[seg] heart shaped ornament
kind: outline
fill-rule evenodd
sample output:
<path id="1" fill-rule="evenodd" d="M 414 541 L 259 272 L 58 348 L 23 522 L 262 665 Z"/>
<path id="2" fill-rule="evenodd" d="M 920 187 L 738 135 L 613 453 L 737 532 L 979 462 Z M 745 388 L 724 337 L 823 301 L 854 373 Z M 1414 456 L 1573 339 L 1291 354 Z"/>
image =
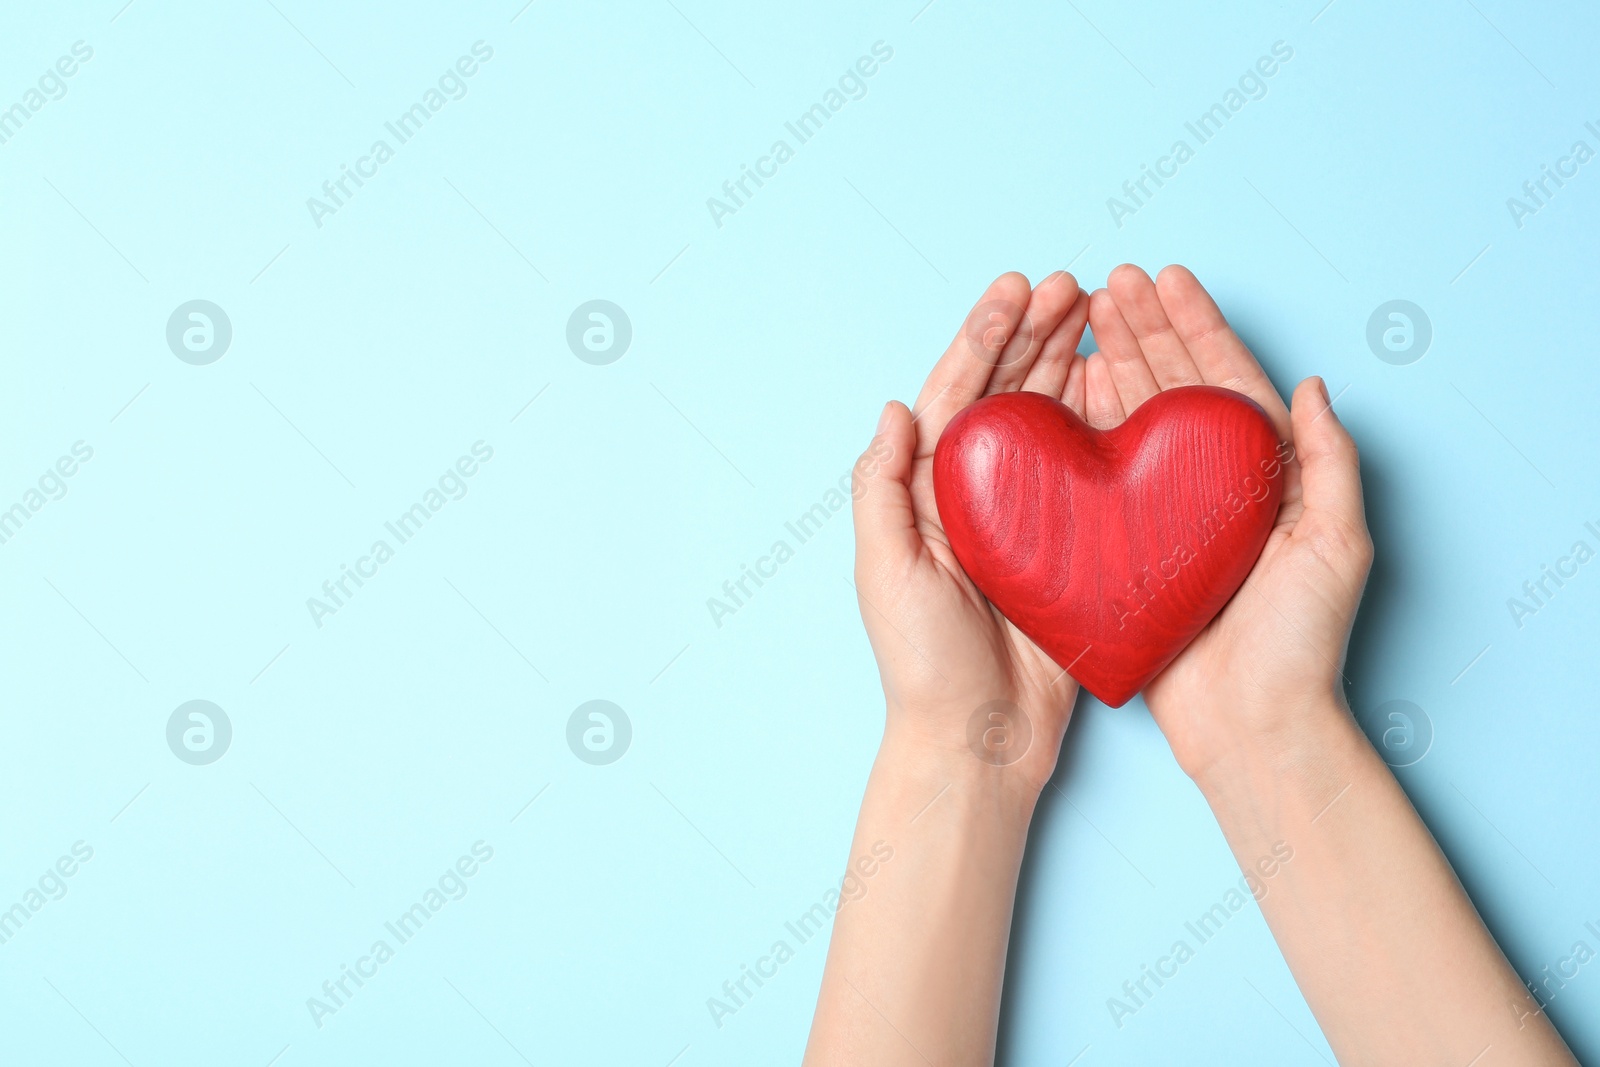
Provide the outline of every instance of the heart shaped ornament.
<path id="1" fill-rule="evenodd" d="M 1242 394 L 1215 387 L 1195 386 L 1161 391 L 1110 432 L 1096 430 L 1054 398 L 1031 392 L 998 393 L 971 404 L 950 421 L 937 444 L 933 470 L 935 497 L 942 525 L 958 562 L 991 603 L 1095 696 L 1112 707 L 1121 706 L 1165 668 L 1226 604 L 1252 569 L 1273 527 L 1282 493 L 1283 465 L 1292 453 L 1261 408 Z"/>

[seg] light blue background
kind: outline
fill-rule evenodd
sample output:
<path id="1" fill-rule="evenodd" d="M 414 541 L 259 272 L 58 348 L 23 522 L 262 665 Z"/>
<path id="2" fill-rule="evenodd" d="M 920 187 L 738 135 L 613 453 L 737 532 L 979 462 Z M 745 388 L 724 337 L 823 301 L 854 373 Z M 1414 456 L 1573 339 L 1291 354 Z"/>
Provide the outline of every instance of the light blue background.
<path id="1" fill-rule="evenodd" d="M 0 766 L 0 909 L 81 839 L 95 855 L 0 951 L 0 1059 L 81 1064 L 588 1063 L 739 1064 L 799 1059 L 826 949 L 818 937 L 719 1029 L 705 1006 L 836 881 L 882 718 L 876 677 L 849 588 L 850 520 L 838 516 L 720 629 L 705 604 L 849 469 L 886 397 L 909 399 L 986 281 L 1012 267 L 1036 279 L 1068 264 L 1091 289 L 1120 261 L 1193 266 L 1282 387 L 1319 372 L 1360 444 L 1379 559 L 1347 669 L 1359 714 L 1400 698 L 1424 708 L 1437 734 L 1424 760 L 1398 772 L 1520 973 L 1536 980 L 1600 919 L 1596 699 L 1600 561 L 1517 629 L 1505 602 L 1600 520 L 1595 417 L 1600 162 L 1591 163 L 1519 230 L 1505 202 L 1600 119 L 1593 8 L 1490 0 L 1126 5 L 1103 2 L 736 5 L 700 0 L 321 5 L 299 0 L 104 0 L 7 7 L 0 36 L 0 108 L 82 39 L 95 55 L 0 151 L 5 230 L 0 508 L 11 505 L 80 438 L 95 455 L 0 551 L 5 700 Z M 1013 941 L 1001 1046 L 1008 1064 L 1313 1063 L 1332 1058 L 1258 914 L 1243 913 L 1119 1030 L 1105 1003 L 1239 877 L 1212 819 L 1138 701 L 1115 712 L 1084 698 L 1033 833 Z M 305 203 L 479 39 L 495 56 L 338 214 L 314 226 Z M 335 616 L 315 627 L 305 604 L 479 439 L 495 458 Z M 894 59 L 738 213 L 715 226 L 705 203 L 881 39 Z M 320 1030 L 305 1005 L 479 839 L 495 858 Z M 1295 55 L 1147 206 L 1117 228 L 1105 203 L 1281 39 Z M 172 309 L 195 297 L 221 304 L 235 328 L 226 357 L 200 368 L 176 360 L 163 336 Z M 222 705 L 235 728 L 231 749 L 209 767 L 180 763 L 164 741 L 171 710 L 196 697 Z M 1366 348 L 1367 316 L 1393 297 L 1422 305 L 1436 334 L 1421 362 L 1392 367 Z M 568 314 L 593 297 L 625 307 L 635 339 L 613 366 L 580 363 L 564 342 Z M 626 708 L 635 737 L 619 763 L 589 767 L 566 747 L 568 714 L 595 697 Z M 1563 988 L 1550 1011 L 1581 1058 L 1600 1062 L 1600 963 Z"/>

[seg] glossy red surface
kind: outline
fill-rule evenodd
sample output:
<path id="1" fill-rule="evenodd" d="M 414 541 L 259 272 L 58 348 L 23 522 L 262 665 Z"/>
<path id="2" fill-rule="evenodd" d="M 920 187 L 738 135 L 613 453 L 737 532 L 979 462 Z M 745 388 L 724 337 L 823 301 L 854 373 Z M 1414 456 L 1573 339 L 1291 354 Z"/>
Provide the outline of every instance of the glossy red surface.
<path id="1" fill-rule="evenodd" d="M 1282 491 L 1282 449 L 1269 419 L 1253 401 L 1227 389 L 1199 386 L 1166 390 L 1143 404 L 1121 426 L 1101 433 L 1053 398 L 1030 392 L 1001 393 L 975 402 L 952 419 L 939 440 L 934 461 L 934 487 L 941 523 L 959 562 L 989 601 L 1094 695 L 1111 706 L 1121 706 L 1156 676 L 1219 612 L 1248 576 L 1274 524 Z"/>

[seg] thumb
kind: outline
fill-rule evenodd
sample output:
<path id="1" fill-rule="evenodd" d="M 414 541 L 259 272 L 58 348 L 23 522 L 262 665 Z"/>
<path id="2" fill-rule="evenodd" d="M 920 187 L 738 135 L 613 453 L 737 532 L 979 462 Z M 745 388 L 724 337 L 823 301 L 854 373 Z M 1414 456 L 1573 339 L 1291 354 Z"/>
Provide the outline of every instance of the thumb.
<path id="1" fill-rule="evenodd" d="M 898 401 L 890 401 L 882 411 L 877 433 L 852 470 L 851 481 L 858 567 L 864 563 L 871 565 L 901 556 L 913 556 L 921 549 L 921 539 L 916 529 L 909 485 L 916 435 L 910 411 Z"/>
<path id="2" fill-rule="evenodd" d="M 1358 453 L 1353 439 L 1332 408 L 1325 383 L 1319 376 L 1303 380 L 1293 394 L 1291 416 L 1293 439 L 1301 470 L 1301 482 L 1305 513 L 1301 520 L 1317 540 L 1338 544 L 1342 555 L 1370 558 L 1371 545 L 1365 522 Z"/>

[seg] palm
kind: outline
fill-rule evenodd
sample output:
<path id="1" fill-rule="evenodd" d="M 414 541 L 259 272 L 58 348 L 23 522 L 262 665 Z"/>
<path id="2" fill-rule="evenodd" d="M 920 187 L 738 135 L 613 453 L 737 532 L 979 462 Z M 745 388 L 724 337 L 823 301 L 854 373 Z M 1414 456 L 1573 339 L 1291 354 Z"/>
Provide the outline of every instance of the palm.
<path id="1" fill-rule="evenodd" d="M 1284 464 L 1284 490 L 1276 523 L 1251 574 L 1223 610 L 1145 690 L 1146 702 L 1185 767 L 1203 760 L 1241 715 L 1252 728 L 1291 705 L 1309 677 L 1339 676 L 1346 628 L 1366 574 L 1360 558 L 1371 551 L 1359 513 L 1359 486 L 1355 486 L 1356 511 L 1328 507 L 1326 498 L 1349 499 L 1348 486 L 1322 485 L 1317 500 L 1310 500 L 1298 455 Z M 1296 421 L 1250 352 L 1232 331 L 1209 296 L 1186 269 L 1167 268 L 1158 286 L 1136 268 L 1124 267 L 1113 273 L 1109 290 L 1094 294 L 1090 317 L 1102 354 L 1090 360 L 1086 397 L 1087 419 L 1101 428 L 1112 427 L 1160 390 L 1204 383 L 1233 389 L 1254 399 L 1273 422 L 1281 439 L 1295 444 L 1293 424 L 1312 431 L 1321 414 L 1303 416 L 1297 400 Z M 1234 706 L 1221 710 L 1208 704 L 1208 696 L 1221 692 L 1243 695 Z"/>
<path id="2" fill-rule="evenodd" d="M 940 523 L 932 485 L 932 457 L 943 427 L 959 410 L 985 395 L 1025 388 L 1063 398 L 1082 389 L 1082 361 L 1075 352 L 1088 316 L 1088 300 L 1069 274 L 1053 274 L 1031 292 L 1021 275 L 1005 274 L 988 289 L 964 328 L 931 373 L 917 401 L 915 418 L 899 408 L 883 435 L 911 453 L 901 500 L 877 503 L 895 512 L 883 530 L 866 529 L 858 518 L 857 589 L 866 626 L 881 667 L 888 698 L 902 707 L 941 708 L 934 729 L 944 735 L 990 701 L 1003 700 L 1021 706 L 1041 741 L 1026 758 L 1038 760 L 1040 772 L 1052 761 L 1076 692 L 1076 685 L 1052 660 L 990 605 L 961 569 Z"/>
<path id="3" fill-rule="evenodd" d="M 999 699 L 1020 705 L 1042 739 L 1033 772 L 1048 774 L 1077 689 L 1063 670 L 991 606 L 961 569 L 940 523 L 932 485 L 932 460 L 939 436 L 954 414 L 984 395 L 1024 389 L 1055 396 L 1093 426 L 1106 431 L 1161 390 L 1205 383 L 1244 393 L 1262 406 L 1283 441 L 1293 440 L 1291 412 L 1199 282 L 1181 266 L 1163 270 L 1159 286 L 1134 266 L 1114 270 L 1105 290 L 1083 295 L 1070 275 L 1058 272 L 1030 291 L 1021 275 L 1005 274 L 990 287 L 924 385 L 912 414 L 891 404 L 875 444 L 889 444 L 891 477 L 867 480 L 869 499 L 857 501 L 857 585 L 863 615 L 891 704 L 931 710 L 923 724 L 945 738 L 978 708 Z M 1370 557 L 1353 454 L 1339 462 L 1319 463 L 1315 488 L 1309 467 L 1288 460 L 1280 513 L 1258 562 L 1234 599 L 1146 690 L 1147 702 L 1185 768 L 1194 765 L 1236 725 L 1256 727 L 1287 707 L 1309 677 L 1337 677 L 1345 633 Z M 1347 435 L 1314 424 L 1328 410 L 1325 400 L 1309 415 L 1297 399 L 1293 426 L 1321 448 L 1349 447 Z M 1086 359 L 1075 352 L 1087 321 L 1100 350 Z M 1207 704 L 1215 693 L 1235 694 L 1228 709 Z"/>
<path id="4" fill-rule="evenodd" d="M 929 594 L 946 600 L 951 609 L 952 637 L 961 642 L 950 651 L 958 656 L 961 648 L 976 653 L 974 667 L 1001 667 L 1016 687 L 1034 696 L 1048 692 L 1054 682 L 1063 681 L 1063 671 L 1042 650 L 989 603 L 961 567 L 940 524 L 932 484 L 932 458 L 930 454 L 914 460 L 911 488 L 912 501 L 923 546 L 923 559 L 915 580 L 928 583 Z M 1067 690 L 1064 702 L 1070 704 L 1072 692 Z M 1063 702 L 1057 686 L 1057 703 Z"/>

